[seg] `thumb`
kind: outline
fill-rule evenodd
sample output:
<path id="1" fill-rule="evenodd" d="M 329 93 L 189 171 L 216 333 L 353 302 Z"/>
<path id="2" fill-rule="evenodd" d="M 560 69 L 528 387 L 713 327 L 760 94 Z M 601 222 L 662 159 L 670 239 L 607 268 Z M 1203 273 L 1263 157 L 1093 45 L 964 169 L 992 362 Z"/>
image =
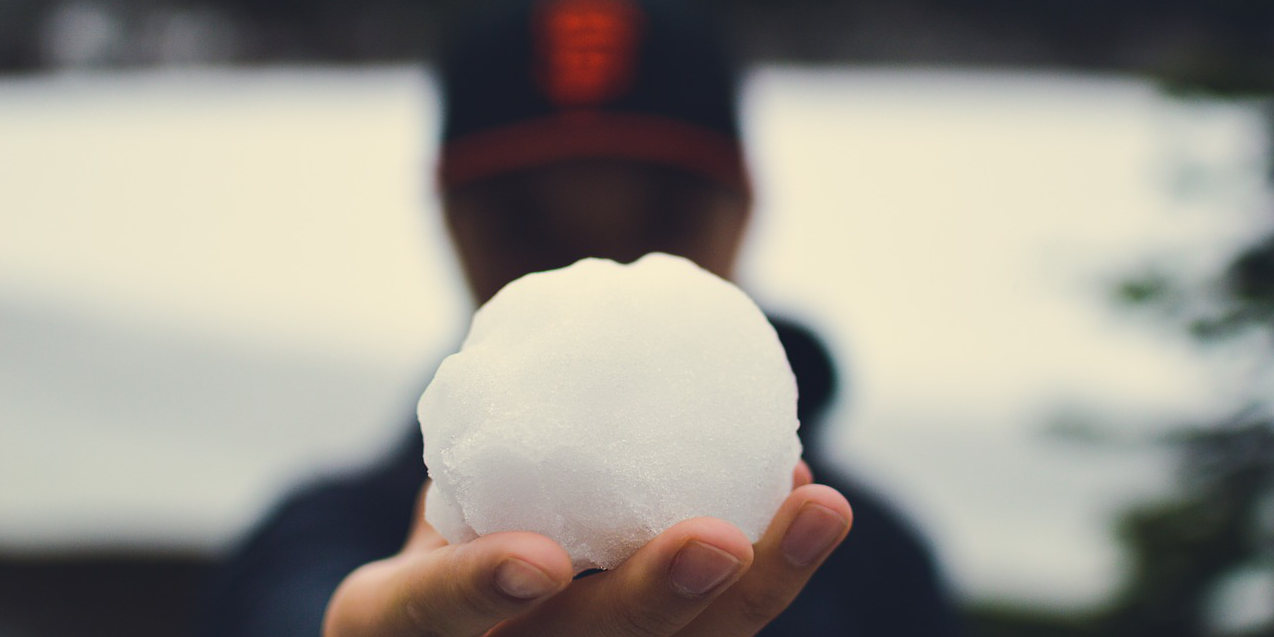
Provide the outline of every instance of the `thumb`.
<path id="1" fill-rule="evenodd" d="M 524 532 L 494 533 L 460 545 L 447 545 L 420 515 L 403 551 L 390 558 L 362 566 L 345 579 L 330 601 L 323 633 L 329 637 L 372 637 L 425 634 L 451 636 L 481 635 L 500 622 L 520 614 L 567 587 L 573 574 L 569 557 L 559 545 L 543 535 Z"/>

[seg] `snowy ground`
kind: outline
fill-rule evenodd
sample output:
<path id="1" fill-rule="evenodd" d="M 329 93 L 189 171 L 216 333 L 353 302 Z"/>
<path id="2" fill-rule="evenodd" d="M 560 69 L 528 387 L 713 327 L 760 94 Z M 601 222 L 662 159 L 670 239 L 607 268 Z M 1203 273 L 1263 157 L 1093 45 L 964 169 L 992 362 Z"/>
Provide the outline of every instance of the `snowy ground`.
<path id="1" fill-rule="evenodd" d="M 0 551 L 41 553 L 123 546 L 216 550 L 236 535 L 282 489 L 309 474 L 370 459 L 402 431 L 434 361 L 459 340 L 467 310 L 437 223 L 428 180 L 435 111 L 432 88 L 416 68 L 173 72 L 37 77 L 0 81 L 0 512 Z M 1261 202 L 1259 121 L 1240 105 L 1169 101 L 1144 84 L 1120 78 L 766 69 L 751 78 L 747 111 L 761 203 L 742 279 L 763 303 L 808 320 L 827 334 L 851 380 L 852 399 L 840 407 L 833 448 L 846 465 L 898 498 L 932 535 L 954 581 L 966 595 L 1076 608 L 1097 602 L 1118 584 L 1121 561 L 1108 529 L 1113 511 L 1168 488 L 1167 460 L 1157 451 L 1060 441 L 1040 433 L 1059 417 L 1077 412 L 1128 431 L 1145 431 L 1224 406 L 1243 370 L 1233 358 L 1204 357 L 1148 322 L 1123 316 L 1108 303 L 1110 282 L 1149 263 L 1167 264 L 1190 277 L 1206 272 L 1257 228 Z"/>

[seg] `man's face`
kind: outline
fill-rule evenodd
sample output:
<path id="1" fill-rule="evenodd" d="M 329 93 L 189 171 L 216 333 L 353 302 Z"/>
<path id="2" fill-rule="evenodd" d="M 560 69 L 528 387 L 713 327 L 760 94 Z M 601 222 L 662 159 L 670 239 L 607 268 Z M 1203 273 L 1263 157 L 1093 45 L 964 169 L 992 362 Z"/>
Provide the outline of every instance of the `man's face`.
<path id="1" fill-rule="evenodd" d="M 680 255 L 725 278 L 730 278 L 748 216 L 748 202 L 743 196 L 679 171 L 615 160 L 592 160 L 565 162 L 487 180 L 444 195 L 445 217 L 475 301 L 482 304 L 510 280 L 528 273 L 566 266 L 583 257 L 602 257 L 628 263 L 654 250 Z"/>

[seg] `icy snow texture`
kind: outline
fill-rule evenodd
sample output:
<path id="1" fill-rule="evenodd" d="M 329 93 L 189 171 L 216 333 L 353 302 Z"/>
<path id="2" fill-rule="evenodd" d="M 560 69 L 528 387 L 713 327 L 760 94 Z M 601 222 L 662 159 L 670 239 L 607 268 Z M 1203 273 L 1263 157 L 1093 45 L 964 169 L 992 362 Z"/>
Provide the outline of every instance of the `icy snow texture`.
<path id="1" fill-rule="evenodd" d="M 432 478 L 425 517 L 452 544 L 497 531 L 524 530 L 548 535 L 567 549 L 577 569 L 614 567 L 663 530 L 684 519 L 709 515 L 730 521 L 756 542 L 790 489 L 792 472 L 800 453 L 794 376 L 775 332 L 755 304 L 736 287 L 680 257 L 654 253 L 630 265 L 589 258 L 562 269 L 524 276 L 506 286 L 476 313 L 461 351 L 444 360 L 417 407 L 424 438 L 424 458 Z"/>

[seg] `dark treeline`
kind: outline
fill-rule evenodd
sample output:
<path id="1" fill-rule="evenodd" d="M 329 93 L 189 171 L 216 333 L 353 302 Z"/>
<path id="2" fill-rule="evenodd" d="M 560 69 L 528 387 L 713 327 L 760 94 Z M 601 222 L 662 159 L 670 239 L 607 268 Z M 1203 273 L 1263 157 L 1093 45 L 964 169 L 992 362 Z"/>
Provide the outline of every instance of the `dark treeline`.
<path id="1" fill-rule="evenodd" d="M 1265 90 L 1274 82 L 1268 70 L 1274 63 L 1274 3 L 1265 1 L 1099 0 L 697 0 L 725 18 L 746 56 L 761 60 L 1078 69 L 1148 74 L 1176 84 L 1197 85 L 1224 91 Z M 71 64 L 134 66 L 179 61 L 254 63 L 310 61 L 345 63 L 429 58 L 438 46 L 441 18 L 466 3 L 461 0 L 365 0 L 358 3 L 315 0 L 0 0 L 0 70 L 19 71 Z"/>

